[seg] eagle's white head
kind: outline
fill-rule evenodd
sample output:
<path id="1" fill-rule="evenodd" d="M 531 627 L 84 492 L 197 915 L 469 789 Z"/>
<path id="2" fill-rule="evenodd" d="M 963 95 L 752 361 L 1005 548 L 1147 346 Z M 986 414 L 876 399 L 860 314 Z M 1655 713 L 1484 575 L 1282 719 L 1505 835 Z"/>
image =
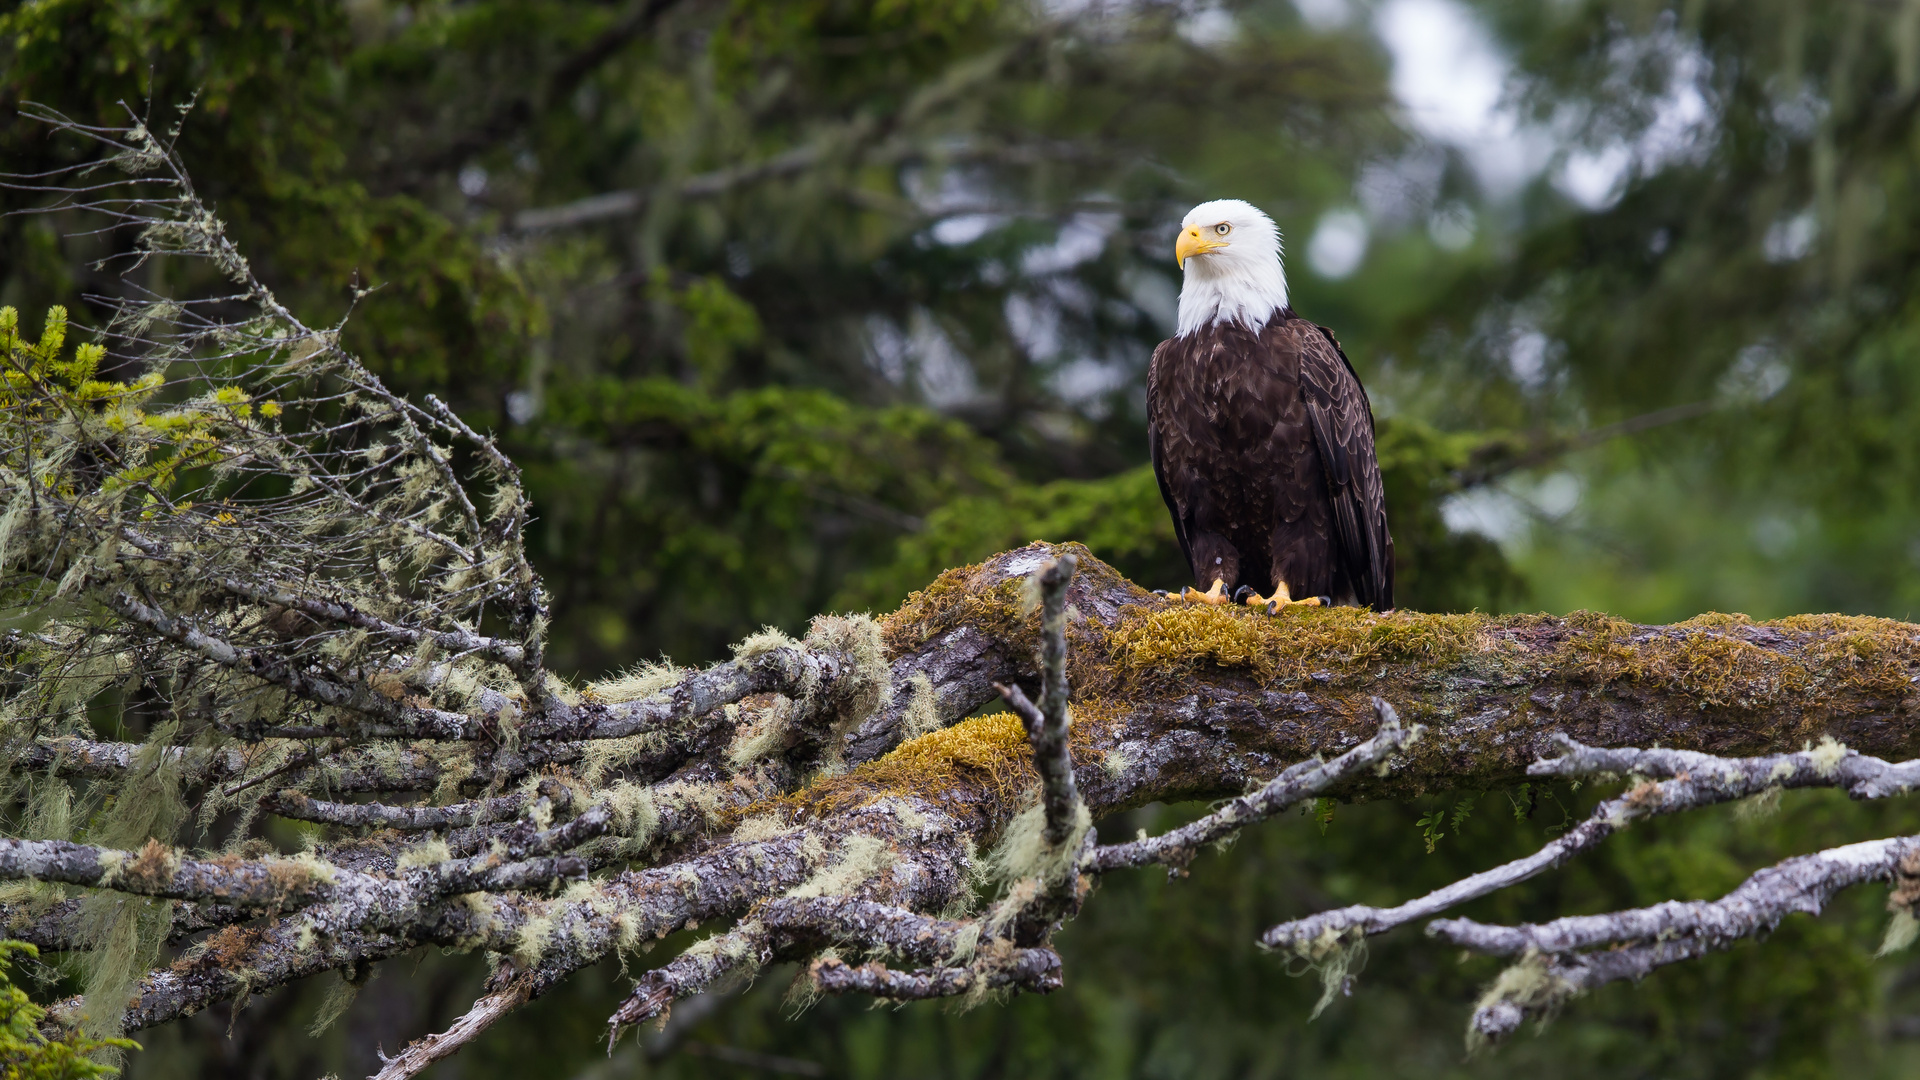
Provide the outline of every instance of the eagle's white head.
<path id="1" fill-rule="evenodd" d="M 1193 208 L 1183 220 L 1175 254 L 1185 276 L 1179 299 L 1177 336 L 1182 337 L 1217 322 L 1236 321 L 1258 332 L 1288 300 L 1279 228 L 1266 214 L 1245 201 L 1228 199 L 1207 202 Z"/>

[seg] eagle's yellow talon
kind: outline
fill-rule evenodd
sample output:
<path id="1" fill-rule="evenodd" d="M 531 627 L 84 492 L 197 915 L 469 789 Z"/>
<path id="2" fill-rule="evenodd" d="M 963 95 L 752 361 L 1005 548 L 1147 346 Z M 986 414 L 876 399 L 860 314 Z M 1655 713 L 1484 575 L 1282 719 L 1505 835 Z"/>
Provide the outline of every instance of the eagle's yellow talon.
<path id="1" fill-rule="evenodd" d="M 1304 603 L 1319 604 L 1318 598 L 1298 601 L 1292 599 L 1288 587 L 1282 581 L 1276 587 L 1273 593 L 1264 597 L 1254 592 L 1246 598 L 1245 603 L 1251 607 L 1264 607 L 1269 615 L 1275 615 L 1281 609 L 1291 605 Z"/>
<path id="2" fill-rule="evenodd" d="M 1207 592 L 1203 593 L 1189 586 L 1183 589 L 1180 597 L 1184 600 L 1217 605 L 1228 603 L 1229 599 L 1225 593 L 1224 581 L 1216 579 L 1212 586 Z"/>

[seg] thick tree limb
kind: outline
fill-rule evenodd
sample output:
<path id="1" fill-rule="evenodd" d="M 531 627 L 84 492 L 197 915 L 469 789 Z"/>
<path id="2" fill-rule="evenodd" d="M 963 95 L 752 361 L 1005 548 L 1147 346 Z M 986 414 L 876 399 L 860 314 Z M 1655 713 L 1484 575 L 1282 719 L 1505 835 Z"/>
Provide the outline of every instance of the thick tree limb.
<path id="1" fill-rule="evenodd" d="M 1240 794 L 1224 763 L 1256 754 L 1278 766 L 1355 745 L 1370 696 L 1383 697 L 1428 733 L 1387 776 L 1362 778 L 1359 793 L 1388 797 L 1519 783 L 1557 731 L 1589 744 L 1649 744 L 1726 755 L 1794 750 L 1827 734 L 1859 752 L 1893 759 L 1920 755 L 1919 705 L 1920 627 L 1874 619 L 1811 616 L 1763 625 L 1738 620 L 1668 627 L 1639 626 L 1601 617 L 1375 614 L 1349 609 L 1288 612 L 1274 618 L 1227 610 L 1188 611 L 1165 603 L 1085 557 L 1069 593 L 1076 685 L 1122 710 L 1125 736 L 1186 729 L 1191 748 L 1180 766 L 1197 768 L 1194 798 Z M 994 685 L 1034 675 L 1024 658 L 1037 633 L 1019 612 L 1017 583 L 1050 558 L 1051 547 L 1033 546 L 954 573 L 889 618 L 889 641 L 897 643 L 895 703 L 858 732 L 848 756 L 859 761 L 899 736 L 913 674 L 927 672 L 941 718 L 964 716 L 995 698 Z M 1100 784 L 1099 769 L 1078 772 L 1082 787 Z"/>

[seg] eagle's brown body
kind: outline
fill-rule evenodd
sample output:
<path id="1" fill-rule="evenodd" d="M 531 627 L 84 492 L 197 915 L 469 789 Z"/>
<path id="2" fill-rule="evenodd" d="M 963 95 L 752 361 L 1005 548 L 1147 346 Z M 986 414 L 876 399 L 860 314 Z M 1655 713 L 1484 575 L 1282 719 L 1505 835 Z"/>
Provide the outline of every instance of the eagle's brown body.
<path id="1" fill-rule="evenodd" d="M 1244 584 L 1267 596 L 1282 582 L 1295 599 L 1317 596 L 1382 610 L 1392 607 L 1394 558 L 1374 440 L 1373 420 L 1366 393 L 1331 333 L 1283 308 L 1257 334 L 1236 323 L 1218 323 L 1160 344 L 1152 357 L 1147 402 L 1153 466 L 1197 587 L 1204 590 L 1220 579 L 1229 592 Z"/>

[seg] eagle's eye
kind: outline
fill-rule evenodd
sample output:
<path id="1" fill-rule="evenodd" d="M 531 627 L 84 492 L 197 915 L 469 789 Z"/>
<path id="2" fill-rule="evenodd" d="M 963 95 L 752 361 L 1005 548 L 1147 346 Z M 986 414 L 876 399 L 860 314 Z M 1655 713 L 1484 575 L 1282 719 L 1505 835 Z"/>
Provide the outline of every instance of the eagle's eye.
<path id="1" fill-rule="evenodd" d="M 1230 233 L 1232 228 L 1230 224 L 1222 222 L 1214 227 L 1214 231 L 1220 236 L 1224 236 Z"/>

